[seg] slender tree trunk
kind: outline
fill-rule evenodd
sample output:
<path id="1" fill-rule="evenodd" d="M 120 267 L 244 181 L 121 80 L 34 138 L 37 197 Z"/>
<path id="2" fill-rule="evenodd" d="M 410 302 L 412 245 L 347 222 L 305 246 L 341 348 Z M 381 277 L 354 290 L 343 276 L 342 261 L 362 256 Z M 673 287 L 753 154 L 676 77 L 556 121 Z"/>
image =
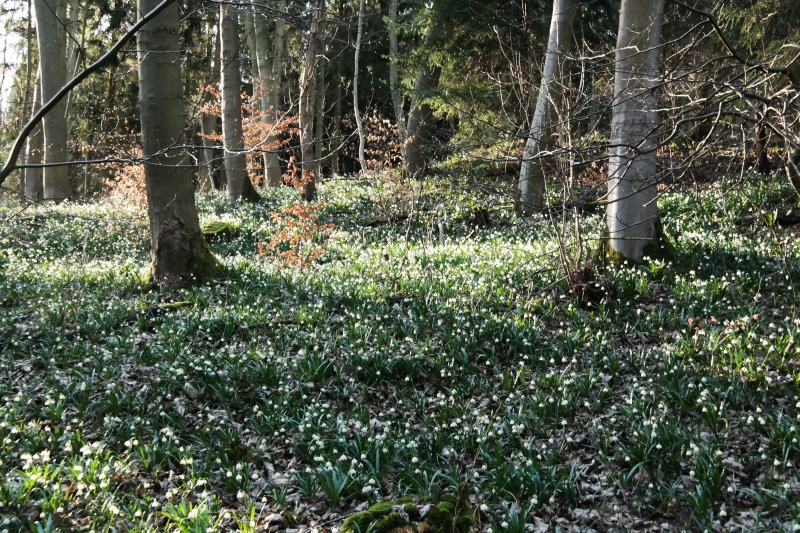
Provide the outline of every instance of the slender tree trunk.
<path id="1" fill-rule="evenodd" d="M 26 162 L 33 165 L 43 163 L 44 141 L 43 129 L 41 124 L 38 124 L 27 140 L 27 153 Z M 30 200 L 34 201 L 39 200 L 43 197 L 43 169 L 41 168 L 29 168 L 25 169 L 25 197 Z M 35 113 L 41 105 L 41 70 L 37 74 L 35 83 L 31 114 Z"/>
<path id="2" fill-rule="evenodd" d="M 146 159 L 144 164 L 151 235 L 151 278 L 154 283 L 168 286 L 190 281 L 209 279 L 215 275 L 218 265 L 210 251 L 200 229 L 195 203 L 193 186 L 189 167 L 180 166 L 186 159 L 183 151 L 169 150 L 172 146 L 183 142 L 182 100 L 178 29 L 179 12 L 177 3 L 173 3 L 140 30 L 137 39 L 139 66 L 139 91 L 143 150 Z M 147 13 L 159 4 L 159 0 L 138 0 L 139 14 Z"/>
<path id="3" fill-rule="evenodd" d="M 358 159 L 361 173 L 366 172 L 365 157 L 365 137 L 359 105 L 358 96 L 359 63 L 361 47 L 363 23 L 364 0 L 360 0 L 359 4 L 357 38 L 355 47 L 353 85 L 353 96 L 354 112 L 359 140 L 358 155 Z"/>
<path id="4" fill-rule="evenodd" d="M 398 0 L 390 0 L 388 19 L 388 33 L 390 48 L 389 83 L 393 107 L 398 128 L 399 143 L 402 157 L 405 157 L 406 127 L 406 119 L 404 109 L 404 101 L 399 80 L 399 45 L 397 35 L 397 18 Z"/>
<path id="5" fill-rule="evenodd" d="M 316 75 L 317 81 L 315 92 L 314 131 L 314 174 L 318 181 L 322 179 L 323 143 L 325 107 L 326 91 L 326 64 L 320 62 L 317 67 L 317 71 Z"/>
<path id="6" fill-rule="evenodd" d="M 526 215 L 541 210 L 544 204 L 545 182 L 545 158 L 540 155 L 554 135 L 551 125 L 555 109 L 562 96 L 561 75 L 564 53 L 571 44 L 572 38 L 572 21 L 577 10 L 577 0 L 554 0 L 548 44 L 540 87 L 535 110 L 531 123 L 530 132 L 525 145 L 519 180 L 520 196 L 520 213 Z"/>
<path id="7" fill-rule="evenodd" d="M 658 125 L 657 105 L 658 96 L 656 91 L 659 79 L 661 27 L 665 0 L 622 0 L 616 55 L 615 80 L 615 96 L 612 109 L 611 156 L 609 161 L 608 204 L 607 210 L 608 246 L 612 256 L 640 262 L 645 255 L 655 256 L 660 252 L 662 232 L 658 215 L 655 184 L 657 169 L 656 152 L 657 142 L 655 131 Z"/>
<path id="8" fill-rule="evenodd" d="M 77 73 L 81 49 L 82 49 L 82 36 L 83 32 L 81 28 L 82 25 L 79 16 L 79 5 L 78 0 L 69 0 L 66 52 L 67 58 L 67 79 L 72 79 Z M 69 144 L 71 129 L 71 114 L 73 102 L 73 93 L 70 93 L 67 97 L 65 114 L 67 122 L 67 144 Z"/>
<path id="9" fill-rule="evenodd" d="M 331 174 L 336 175 L 340 174 L 340 147 L 342 143 L 341 134 L 342 103 L 343 93 L 343 73 L 341 55 L 336 61 L 335 77 L 333 81 L 334 92 L 333 95 L 334 100 L 333 115 L 331 120 L 330 141 L 330 158 Z"/>
<path id="10" fill-rule="evenodd" d="M 37 24 L 37 33 L 41 70 L 42 102 L 50 100 L 66 82 L 66 32 L 64 28 L 66 5 L 65 0 L 35 0 Z M 45 148 L 44 162 L 49 164 L 66 162 L 68 158 L 67 139 L 66 101 L 63 100 L 44 117 L 43 124 Z M 70 197 L 68 166 L 55 166 L 44 168 L 44 198 L 62 200 Z"/>
<path id="11" fill-rule="evenodd" d="M 260 82 L 259 78 L 258 57 L 258 46 L 255 29 L 254 16 L 252 12 L 243 12 L 242 19 L 245 31 L 245 39 L 250 52 L 249 61 L 249 76 L 253 85 L 254 91 L 257 90 L 257 86 Z M 257 105 L 261 106 L 261 100 L 257 100 Z M 237 24 L 237 32 L 238 30 L 238 22 Z"/>
<path id="12" fill-rule="evenodd" d="M 270 34 L 265 17 L 260 14 L 254 4 L 255 13 L 253 19 L 255 31 L 259 80 L 260 103 L 262 112 L 261 119 L 272 130 L 275 125 L 274 116 L 276 103 L 273 99 L 275 94 L 274 86 L 276 82 L 272 58 L 274 42 L 270 43 Z M 276 134 L 270 133 L 264 140 L 264 149 L 269 150 L 264 152 L 263 158 L 265 174 L 265 184 L 270 187 L 279 187 L 282 183 L 282 174 L 279 157 L 274 150 L 277 144 Z"/>
<path id="13" fill-rule="evenodd" d="M 223 143 L 224 147 L 228 202 L 232 204 L 241 201 L 253 202 L 258 201 L 260 197 L 250 181 L 247 171 L 246 157 L 244 151 L 242 123 L 241 86 L 239 48 L 238 13 L 229 4 L 221 3 L 220 8 L 221 71 L 222 115 Z"/>
<path id="14" fill-rule="evenodd" d="M 274 82 L 272 88 L 273 94 L 272 98 L 274 114 L 274 122 L 278 123 L 282 118 L 283 90 L 284 59 L 285 53 L 285 20 L 279 17 L 276 23 L 273 54 L 273 78 Z M 278 10 L 284 14 L 288 12 L 287 4 L 286 0 L 280 0 L 278 4 Z"/>
<path id="15" fill-rule="evenodd" d="M 33 60 L 33 23 L 32 0 L 27 0 L 26 44 L 26 67 L 22 114 L 23 121 L 28 119 L 31 115 L 31 107 L 33 107 Z M 24 170 L 21 175 L 19 193 L 26 197 L 26 183 L 29 174 L 27 170 Z M 23 163 L 30 163 L 30 153 L 27 149 L 23 154 Z"/>
<path id="16" fill-rule="evenodd" d="M 203 147 L 203 165 L 205 169 L 205 180 L 207 180 L 208 188 L 215 191 L 218 187 L 215 177 L 215 142 L 212 138 L 215 133 L 217 121 L 217 117 L 211 114 L 203 113 L 200 120 L 200 124 Z M 218 79 L 221 69 L 219 65 L 220 48 L 219 33 L 214 31 L 214 23 L 209 21 L 207 30 L 209 35 L 212 35 L 213 41 L 208 44 L 206 50 L 206 65 L 211 75 L 212 84 Z M 210 104 L 212 99 L 211 94 L 205 92 L 203 96 L 203 100 L 205 104 Z"/>
<path id="17" fill-rule="evenodd" d="M 303 188 L 303 198 L 310 203 L 316 196 L 316 177 L 314 173 L 314 156 L 313 133 L 314 120 L 313 109 L 315 101 L 316 77 L 316 70 L 318 58 L 320 29 L 325 7 L 325 0 L 312 0 L 311 4 L 313 11 L 304 61 L 300 91 L 298 119 L 299 123 L 302 158 Z"/>

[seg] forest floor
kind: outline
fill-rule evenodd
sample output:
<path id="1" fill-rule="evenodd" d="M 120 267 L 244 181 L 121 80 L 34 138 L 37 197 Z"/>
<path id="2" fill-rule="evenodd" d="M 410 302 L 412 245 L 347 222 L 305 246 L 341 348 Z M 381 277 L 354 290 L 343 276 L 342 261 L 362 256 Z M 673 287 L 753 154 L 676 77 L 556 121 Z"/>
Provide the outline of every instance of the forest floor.
<path id="1" fill-rule="evenodd" d="M 99 202 L 20 208 L 8 200 L 0 214 L 0 531 L 337 531 L 344 519 L 377 503 L 390 503 L 348 521 L 349 530 L 448 531 L 453 529 L 491 531 L 797 531 L 800 520 L 800 389 L 800 320 L 796 306 L 800 277 L 799 230 L 776 225 L 776 210 L 791 202 L 791 192 L 779 180 L 744 177 L 739 182 L 666 192 L 659 202 L 666 231 L 676 246 L 674 258 L 594 272 L 594 286 L 583 264 L 598 246 L 602 213 L 519 220 L 495 197 L 440 182 L 337 181 L 322 185 L 320 209 L 273 216 L 297 199 L 293 190 L 270 191 L 262 204 L 229 208 L 220 193 L 199 196 L 201 222 L 224 222 L 210 246 L 225 266 L 218 281 L 176 290 L 157 290 L 145 283 L 149 241 L 145 211 Z"/>

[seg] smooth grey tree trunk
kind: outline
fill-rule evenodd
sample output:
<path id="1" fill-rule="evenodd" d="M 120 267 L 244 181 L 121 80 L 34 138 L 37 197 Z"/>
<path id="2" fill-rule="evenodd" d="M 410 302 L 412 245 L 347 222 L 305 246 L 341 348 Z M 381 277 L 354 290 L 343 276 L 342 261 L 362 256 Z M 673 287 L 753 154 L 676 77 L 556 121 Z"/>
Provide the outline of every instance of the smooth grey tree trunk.
<path id="1" fill-rule="evenodd" d="M 223 132 L 224 164 L 226 172 L 227 192 L 228 202 L 232 204 L 242 201 L 254 202 L 260 199 L 248 176 L 246 157 L 244 151 L 242 123 L 242 113 L 238 14 L 234 8 L 228 4 L 222 3 L 220 7 L 221 75 L 222 128 Z"/>
<path id="2" fill-rule="evenodd" d="M 284 87 L 283 83 L 285 48 L 285 20 L 279 17 L 276 23 L 274 39 L 273 75 L 274 83 L 272 87 L 273 93 L 272 97 L 274 114 L 274 122 L 278 123 L 282 118 L 283 89 Z M 287 4 L 286 0 L 280 0 L 278 4 L 278 10 L 284 14 L 288 12 Z"/>
<path id="3" fill-rule="evenodd" d="M 546 164 L 546 159 L 542 154 L 554 136 L 552 125 L 554 113 L 562 95 L 562 70 L 565 51 L 570 47 L 572 40 L 572 24 L 577 8 L 577 0 L 554 0 L 548 43 L 540 87 L 534 114 L 531 121 L 530 131 L 524 149 L 519 180 L 520 196 L 520 213 L 525 216 L 541 210 L 544 204 Z"/>
<path id="4" fill-rule="evenodd" d="M 22 111 L 22 115 L 23 120 L 27 120 L 31 115 L 31 109 L 33 106 L 34 93 L 33 84 L 38 82 L 33 73 L 33 19 L 32 0 L 27 0 L 26 42 L 26 63 L 25 80 Z M 24 197 L 26 196 L 26 182 L 28 174 L 28 170 L 22 170 L 19 189 L 20 194 Z M 24 150 L 22 157 L 24 163 L 30 163 L 30 154 L 29 150 Z"/>
<path id="5" fill-rule="evenodd" d="M 67 78 L 71 79 L 77 74 L 80 56 L 82 50 L 83 38 L 83 25 L 79 17 L 79 4 L 78 0 L 69 0 L 66 51 L 67 62 L 66 71 Z M 67 97 L 65 113 L 67 124 L 67 145 L 69 145 L 71 130 L 71 117 L 73 102 L 73 93 L 71 92 Z"/>
<path id="6" fill-rule="evenodd" d="M 35 5 L 37 24 L 37 34 L 40 62 L 43 103 L 49 100 L 66 84 L 66 35 L 65 26 L 66 4 L 65 0 L 35 0 Z M 67 143 L 66 101 L 62 100 L 44 117 L 43 124 L 45 149 L 44 162 L 49 164 L 66 162 L 68 158 Z M 55 166 L 44 168 L 44 199 L 64 200 L 70 196 L 68 166 Z"/>
<path id="7" fill-rule="evenodd" d="M 316 85 L 316 76 L 321 25 L 325 7 L 325 0 L 312 0 L 311 5 L 313 12 L 305 54 L 301 80 L 298 117 L 302 158 L 303 199 L 308 202 L 313 201 L 316 196 L 316 182 L 317 178 L 314 174 L 314 138 L 313 134 L 314 124 L 314 112 Z"/>
<path id="8" fill-rule="evenodd" d="M 26 155 L 26 163 L 34 165 L 43 163 L 44 141 L 42 124 L 38 124 L 27 139 Z M 25 168 L 24 193 L 26 198 L 33 201 L 40 200 L 43 196 L 43 170 L 40 166 L 39 168 Z M 35 113 L 41 105 L 41 85 L 40 80 L 41 74 L 38 70 L 35 82 L 31 113 Z"/>
<path id="9" fill-rule="evenodd" d="M 212 190 L 218 189 L 215 177 L 215 142 L 213 137 L 216 132 L 217 117 L 213 114 L 203 113 L 200 120 L 200 124 L 203 147 L 203 166 L 205 170 L 205 178 L 208 188 Z M 213 36 L 213 44 L 207 45 L 206 55 L 207 53 L 206 65 L 208 69 L 212 74 L 212 80 L 217 80 L 221 71 L 219 64 L 220 48 L 219 32 L 215 32 L 213 22 L 209 22 L 207 28 L 208 34 Z M 210 93 L 205 92 L 203 96 L 203 100 L 206 105 L 211 103 L 212 97 Z"/>
<path id="10" fill-rule="evenodd" d="M 656 153 L 658 117 L 657 112 L 658 96 L 656 91 L 659 81 L 661 30 L 665 0 L 623 0 L 621 6 L 615 70 L 615 96 L 612 110 L 611 153 L 608 172 L 607 223 L 609 253 L 634 261 L 641 261 L 645 254 L 659 245 L 661 229 L 658 216 L 655 184 L 657 169 Z"/>
<path id="11" fill-rule="evenodd" d="M 145 160 L 144 166 L 151 236 L 151 280 L 158 284 L 168 286 L 186 282 L 212 278 L 219 267 L 210 251 L 201 231 L 197 214 L 190 168 L 182 165 L 186 161 L 185 151 L 171 148 L 184 142 L 183 132 L 180 49 L 178 28 L 179 12 L 177 3 L 173 3 L 140 30 L 137 37 L 139 69 L 139 91 L 142 144 Z M 159 0 L 138 0 L 139 14 L 146 14 L 159 4 Z"/>
<path id="12" fill-rule="evenodd" d="M 264 16 L 258 12 L 258 8 L 254 5 L 255 13 L 253 18 L 256 46 L 256 55 L 258 70 L 261 113 L 261 120 L 268 125 L 270 131 L 274 131 L 276 114 L 274 109 L 277 103 L 273 100 L 275 93 L 274 87 L 276 83 L 272 57 L 275 42 L 270 40 L 270 33 Z M 265 184 L 270 187 L 279 187 L 282 183 L 282 174 L 279 157 L 274 150 L 278 140 L 274 133 L 270 133 L 264 140 L 263 148 L 269 150 L 265 152 L 263 157 L 265 173 Z"/>
<path id="13" fill-rule="evenodd" d="M 364 0 L 360 0 L 359 5 L 357 28 L 357 37 L 355 46 L 354 63 L 353 88 L 353 97 L 354 113 L 359 141 L 358 152 L 358 159 L 361 173 L 366 172 L 365 153 L 365 148 L 366 138 L 364 132 L 362 118 L 360 111 L 358 94 L 359 65 L 362 37 L 364 4 Z"/>

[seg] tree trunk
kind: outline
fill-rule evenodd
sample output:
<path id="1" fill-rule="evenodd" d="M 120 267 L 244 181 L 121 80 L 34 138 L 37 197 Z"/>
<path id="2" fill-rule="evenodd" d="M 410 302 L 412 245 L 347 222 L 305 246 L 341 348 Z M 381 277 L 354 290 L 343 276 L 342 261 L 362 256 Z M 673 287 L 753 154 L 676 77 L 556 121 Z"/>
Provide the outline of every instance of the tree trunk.
<path id="1" fill-rule="evenodd" d="M 31 115 L 31 108 L 35 109 L 33 102 L 34 96 L 33 84 L 36 80 L 33 75 L 33 23 L 32 0 L 27 0 L 26 42 L 26 68 L 22 112 L 22 121 L 27 120 Z M 26 196 L 26 183 L 28 174 L 28 170 L 22 170 L 19 191 L 22 196 Z M 27 164 L 30 163 L 30 151 L 26 150 L 23 154 L 23 162 Z"/>
<path id="2" fill-rule="evenodd" d="M 323 142 L 326 90 L 326 64 L 320 62 L 317 67 L 316 77 L 317 81 L 315 92 L 314 129 L 314 174 L 319 182 L 322 178 L 323 148 Z"/>
<path id="3" fill-rule="evenodd" d="M 398 0 L 390 0 L 388 19 L 388 33 L 390 48 L 389 83 L 393 107 L 398 128 L 399 143 L 402 157 L 405 157 L 406 127 L 406 119 L 404 109 L 404 101 L 399 80 L 399 45 L 397 35 L 397 18 Z"/>
<path id="4" fill-rule="evenodd" d="M 29 200 L 35 201 L 40 200 L 43 196 L 43 170 L 40 166 L 39 168 L 29 168 L 25 169 L 24 189 L 25 197 Z M 42 124 L 38 124 L 27 139 L 27 152 L 26 163 L 34 165 L 43 163 L 44 140 Z M 38 70 L 34 87 L 34 92 L 31 113 L 35 113 L 41 105 L 41 71 Z"/>
<path id="5" fill-rule="evenodd" d="M 183 151 L 169 150 L 174 145 L 184 142 L 183 133 L 180 62 L 178 28 L 179 12 L 177 3 L 173 3 L 140 30 L 137 39 L 139 70 L 139 91 L 143 151 L 146 159 L 144 165 L 151 236 L 151 280 L 157 284 L 169 286 L 185 282 L 212 278 L 219 267 L 202 234 L 196 209 L 190 169 L 181 165 L 186 159 Z M 159 4 L 159 0 L 138 0 L 138 13 L 147 13 Z"/>
<path id="6" fill-rule="evenodd" d="M 35 6 L 37 22 L 37 33 L 41 71 L 42 99 L 43 103 L 49 100 L 66 84 L 66 32 L 64 28 L 66 5 L 65 0 L 35 0 Z M 45 149 L 44 160 L 46 164 L 62 163 L 68 160 L 67 140 L 66 101 L 62 100 L 44 117 L 43 124 Z M 44 198 L 62 200 L 70 197 L 68 166 L 55 166 L 44 168 Z"/>
<path id="7" fill-rule="evenodd" d="M 303 199 L 308 202 L 313 201 L 316 196 L 316 177 L 314 173 L 314 160 L 313 129 L 314 123 L 313 108 L 315 103 L 316 77 L 316 71 L 318 56 L 320 28 L 325 6 L 325 0 L 313 0 L 311 4 L 313 11 L 304 61 L 301 81 L 298 116 L 302 157 Z"/>
<path id="8" fill-rule="evenodd" d="M 441 70 L 438 66 L 432 66 L 426 61 L 419 71 L 417 75 L 406 128 L 407 137 L 405 143 L 405 158 L 406 170 L 409 177 L 415 179 L 420 179 L 427 173 L 430 141 L 430 135 L 433 118 L 432 109 L 426 100 L 429 96 L 430 91 L 437 86 Z"/>
<path id="9" fill-rule="evenodd" d="M 330 163 L 331 175 L 336 175 L 340 174 L 340 149 L 342 144 L 341 133 L 342 106 L 343 88 L 343 70 L 342 59 L 340 55 L 336 61 L 335 77 L 333 81 L 334 92 L 333 93 L 334 104 L 333 109 L 333 115 L 331 119 L 330 140 Z"/>
<path id="10" fill-rule="evenodd" d="M 241 201 L 254 202 L 261 199 L 249 179 L 243 141 L 239 44 L 238 13 L 228 4 L 222 3 L 220 7 L 221 71 L 221 88 L 223 144 L 225 154 L 224 159 L 226 174 L 228 202 L 232 204 Z"/>
<path id="11" fill-rule="evenodd" d="M 364 0 L 360 0 L 359 7 L 357 29 L 357 38 L 355 47 L 353 85 L 353 97 L 354 113 L 359 141 L 358 154 L 359 167 L 362 174 L 366 169 L 365 160 L 365 137 L 359 105 L 358 96 L 359 63 L 362 37 L 363 22 Z"/>
<path id="12" fill-rule="evenodd" d="M 261 119 L 272 131 L 275 126 L 275 108 L 276 104 L 273 100 L 275 92 L 273 87 L 276 83 L 272 58 L 275 43 L 270 43 L 270 36 L 265 17 L 260 14 L 254 4 L 255 13 L 253 17 L 257 53 L 256 57 L 258 66 L 260 102 L 262 115 Z M 270 187 L 279 187 L 282 183 L 282 174 L 279 157 L 274 150 L 277 144 L 277 136 L 271 133 L 263 140 L 264 144 L 263 149 L 270 150 L 264 152 L 263 158 L 265 173 L 265 184 Z"/>
<path id="13" fill-rule="evenodd" d="M 755 155 L 755 169 L 759 174 L 766 175 L 770 174 L 772 172 L 772 168 L 767 151 L 769 143 L 770 131 L 764 124 L 758 124 L 755 128 L 755 141 L 754 145 Z"/>
<path id="14" fill-rule="evenodd" d="M 612 111 L 611 153 L 608 172 L 608 204 L 606 217 L 608 233 L 608 250 L 613 258 L 619 257 L 638 262 L 646 256 L 657 257 L 661 252 L 662 231 L 658 215 L 655 184 L 657 169 L 656 150 L 657 146 L 656 129 L 658 125 L 657 105 L 658 99 L 656 91 L 659 79 L 661 27 L 665 0 L 622 0 L 616 55 L 615 82 L 615 95 Z"/>
<path id="15" fill-rule="evenodd" d="M 274 42 L 273 75 L 274 83 L 272 87 L 273 94 L 272 98 L 274 115 L 274 122 L 277 123 L 282 119 L 283 87 L 283 79 L 285 48 L 285 20 L 279 17 L 276 23 Z M 282 13 L 287 13 L 288 11 L 286 0 L 280 0 L 278 4 L 278 10 Z"/>
<path id="16" fill-rule="evenodd" d="M 211 114 L 203 113 L 200 119 L 200 125 L 203 148 L 202 152 L 203 156 L 204 180 L 210 190 L 217 190 L 219 186 L 215 170 L 215 142 L 212 138 L 216 132 L 217 117 Z M 214 31 L 213 19 L 207 26 L 208 34 L 214 36 L 206 48 L 206 66 L 211 74 L 211 84 L 218 79 L 221 70 L 219 66 L 220 46 L 219 33 Z M 210 93 L 206 91 L 203 95 L 203 104 L 211 104 L 212 97 Z"/>
<path id="17" fill-rule="evenodd" d="M 561 74 L 564 54 L 572 42 L 572 21 L 577 10 L 576 0 L 554 0 L 547 50 L 535 111 L 531 123 L 530 132 L 524 149 L 519 180 L 520 196 L 520 213 L 526 216 L 542 209 L 544 203 L 545 183 L 545 158 L 540 155 L 555 135 L 551 125 L 555 109 L 562 96 L 562 85 Z"/>
<path id="18" fill-rule="evenodd" d="M 69 0 L 69 4 L 66 51 L 67 63 L 66 71 L 68 79 L 71 79 L 77 74 L 83 38 L 82 24 L 79 18 L 79 5 L 78 0 Z M 71 126 L 71 116 L 73 101 L 73 93 L 71 92 L 67 97 L 65 113 L 67 124 L 67 145 L 69 145 Z"/>

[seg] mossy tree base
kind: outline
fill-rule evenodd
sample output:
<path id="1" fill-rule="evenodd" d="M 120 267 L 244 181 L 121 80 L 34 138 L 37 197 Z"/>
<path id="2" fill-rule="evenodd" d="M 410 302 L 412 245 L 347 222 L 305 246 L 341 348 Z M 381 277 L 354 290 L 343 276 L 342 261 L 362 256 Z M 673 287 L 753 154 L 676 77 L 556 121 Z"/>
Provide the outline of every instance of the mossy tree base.
<path id="1" fill-rule="evenodd" d="M 455 494 L 444 494 L 438 503 L 431 502 L 430 498 L 418 499 L 407 497 L 391 502 L 378 503 L 367 510 L 349 517 L 343 523 L 341 533 L 362 533 L 369 531 L 376 533 L 388 533 L 398 531 L 418 533 L 467 533 L 475 524 L 472 512 L 465 499 L 459 500 Z"/>
<path id="2" fill-rule="evenodd" d="M 601 238 L 597 256 L 598 263 L 606 267 L 619 266 L 626 262 L 636 264 L 645 262 L 649 260 L 668 260 L 674 258 L 677 252 L 676 248 L 667 238 L 660 218 L 657 218 L 654 225 L 655 238 L 643 247 L 641 260 L 638 258 L 628 257 L 614 249 L 611 240 L 608 229 L 605 229 Z"/>

